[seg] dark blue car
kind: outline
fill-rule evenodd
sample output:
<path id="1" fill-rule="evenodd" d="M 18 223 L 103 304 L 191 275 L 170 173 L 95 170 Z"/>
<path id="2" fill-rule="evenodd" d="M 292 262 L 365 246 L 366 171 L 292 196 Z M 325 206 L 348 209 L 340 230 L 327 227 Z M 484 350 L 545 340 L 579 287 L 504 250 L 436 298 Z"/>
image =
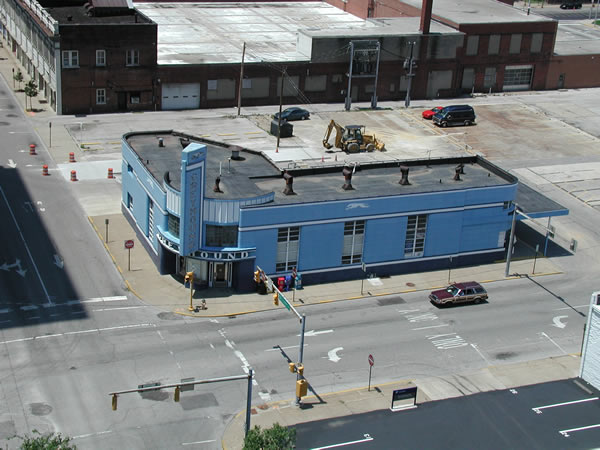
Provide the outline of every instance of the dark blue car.
<path id="1" fill-rule="evenodd" d="M 309 118 L 311 114 L 307 110 L 297 107 L 291 107 L 282 111 L 281 116 L 282 120 L 290 121 L 299 120 L 304 120 Z M 276 113 L 274 116 L 275 120 L 279 118 L 279 113 Z"/>

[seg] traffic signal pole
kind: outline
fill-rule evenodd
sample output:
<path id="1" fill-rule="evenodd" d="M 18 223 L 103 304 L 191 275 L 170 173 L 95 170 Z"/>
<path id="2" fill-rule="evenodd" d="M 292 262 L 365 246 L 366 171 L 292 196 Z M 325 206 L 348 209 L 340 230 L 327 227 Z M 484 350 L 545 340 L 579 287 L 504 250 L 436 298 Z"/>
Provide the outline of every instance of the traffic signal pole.
<path id="1" fill-rule="evenodd" d="M 301 322 L 300 349 L 299 347 L 299 365 L 303 367 L 303 353 L 304 343 L 305 327 L 306 319 L 305 315 L 302 315 L 300 320 Z M 304 378 L 302 374 L 297 369 L 297 383 Z M 301 397 L 296 397 L 296 405 L 300 407 L 301 401 Z"/>

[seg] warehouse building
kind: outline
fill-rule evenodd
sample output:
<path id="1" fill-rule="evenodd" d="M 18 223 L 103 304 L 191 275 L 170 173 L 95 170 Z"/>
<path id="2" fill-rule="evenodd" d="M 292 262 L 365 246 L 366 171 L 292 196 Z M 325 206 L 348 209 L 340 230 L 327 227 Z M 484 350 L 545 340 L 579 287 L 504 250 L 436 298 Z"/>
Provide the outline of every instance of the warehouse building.
<path id="1" fill-rule="evenodd" d="M 193 270 L 197 285 L 207 287 L 230 287 L 240 291 L 253 289 L 253 270 L 257 265 L 272 277 L 288 275 L 296 268 L 307 284 L 364 277 L 363 268 L 378 276 L 446 268 L 451 260 L 453 265 L 466 265 L 492 261 L 504 257 L 506 236 L 517 199 L 520 209 L 532 218 L 568 214 L 565 209 L 530 189 L 520 196 L 518 179 L 478 156 L 407 161 L 390 160 L 382 162 L 282 169 L 262 153 L 171 131 L 128 133 L 123 138 L 122 207 L 162 274 L 182 274 Z"/>

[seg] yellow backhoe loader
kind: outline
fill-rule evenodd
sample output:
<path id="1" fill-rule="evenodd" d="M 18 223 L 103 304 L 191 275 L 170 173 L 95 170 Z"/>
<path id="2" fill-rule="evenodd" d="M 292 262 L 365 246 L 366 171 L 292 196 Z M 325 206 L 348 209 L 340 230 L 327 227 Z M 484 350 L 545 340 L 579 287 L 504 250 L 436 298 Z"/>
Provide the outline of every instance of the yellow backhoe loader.
<path id="1" fill-rule="evenodd" d="M 343 127 L 332 119 L 327 128 L 323 141 L 323 146 L 328 149 L 334 147 L 339 148 L 348 153 L 356 153 L 364 151 L 371 152 L 375 150 L 384 151 L 384 143 L 377 139 L 374 134 L 365 134 L 365 125 L 350 125 Z M 329 139 L 334 128 L 336 132 L 335 141 L 333 145 L 329 143 Z"/>

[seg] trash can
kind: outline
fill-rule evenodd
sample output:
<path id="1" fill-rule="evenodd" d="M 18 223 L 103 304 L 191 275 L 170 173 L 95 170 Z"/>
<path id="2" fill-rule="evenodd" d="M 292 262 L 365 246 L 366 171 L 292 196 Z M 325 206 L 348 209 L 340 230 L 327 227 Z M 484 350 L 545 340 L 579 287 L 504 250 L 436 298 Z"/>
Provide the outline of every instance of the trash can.
<path id="1" fill-rule="evenodd" d="M 271 127 L 270 131 L 272 135 L 277 136 L 279 128 L 280 128 L 280 138 L 293 137 L 293 125 L 290 123 L 284 120 L 281 121 L 281 126 L 279 127 L 279 121 L 275 118 L 271 123 Z"/>

